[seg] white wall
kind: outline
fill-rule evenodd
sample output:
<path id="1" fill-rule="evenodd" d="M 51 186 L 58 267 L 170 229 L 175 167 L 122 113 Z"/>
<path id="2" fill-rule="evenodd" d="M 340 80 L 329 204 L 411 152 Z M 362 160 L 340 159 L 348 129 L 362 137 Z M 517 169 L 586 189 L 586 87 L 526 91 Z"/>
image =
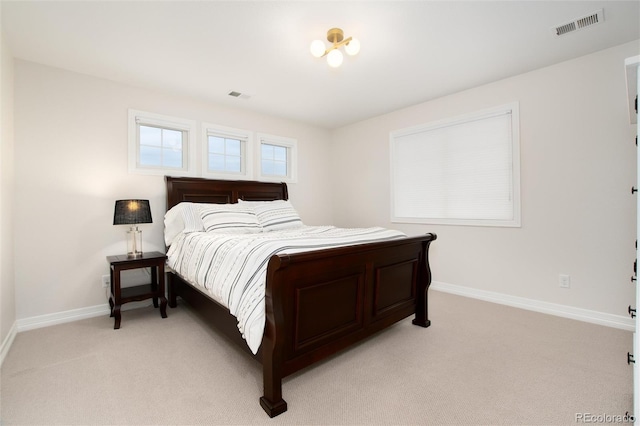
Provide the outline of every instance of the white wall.
<path id="1" fill-rule="evenodd" d="M 16 239 L 15 262 L 17 318 L 22 319 L 100 305 L 107 302 L 99 278 L 109 271 L 105 256 L 125 252 L 125 227 L 112 225 L 114 201 L 121 198 L 149 198 L 152 207 L 153 225 L 141 225 L 145 250 L 165 250 L 162 235 L 166 197 L 163 177 L 129 174 L 127 170 L 127 109 L 131 108 L 179 117 L 203 121 L 298 139 L 299 156 L 298 183 L 289 185 L 290 198 L 307 224 L 331 223 L 329 172 L 329 131 L 286 120 L 161 93 L 145 90 L 15 59 L 15 225 Z"/>
<path id="2" fill-rule="evenodd" d="M 434 281 L 472 289 L 625 316 L 627 305 L 633 304 L 635 287 L 630 282 L 635 254 L 635 198 L 629 191 L 635 183 L 635 132 L 629 122 L 626 100 L 624 59 L 640 53 L 640 40 L 573 60 L 418 105 L 338 129 L 333 133 L 334 186 L 342 188 L 334 196 L 334 219 L 337 226 L 383 225 L 400 229 L 410 234 L 434 232 L 439 236 L 432 246 L 431 261 Z M 389 132 L 395 130 L 517 101 L 520 105 L 522 228 L 502 228 L 396 224 L 390 222 Z M 570 274 L 571 289 L 558 288 L 558 274 Z M 468 72 L 473 72 L 473 64 L 469 64 Z"/>
<path id="3" fill-rule="evenodd" d="M 0 32 L 0 185 L 0 346 L 0 365 L 3 352 L 8 349 L 11 331 L 16 319 L 13 245 L 14 239 L 13 216 L 13 199 L 14 169 L 13 165 L 14 149 L 13 118 L 13 71 L 14 61 L 11 53 Z"/>

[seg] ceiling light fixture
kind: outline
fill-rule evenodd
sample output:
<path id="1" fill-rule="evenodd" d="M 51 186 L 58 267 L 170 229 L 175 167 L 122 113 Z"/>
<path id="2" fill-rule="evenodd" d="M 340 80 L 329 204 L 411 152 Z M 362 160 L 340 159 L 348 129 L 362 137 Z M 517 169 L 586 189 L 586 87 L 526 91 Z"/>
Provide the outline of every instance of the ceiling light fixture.
<path id="1" fill-rule="evenodd" d="M 325 43 L 320 40 L 314 40 L 310 46 L 310 51 L 313 56 L 318 58 L 326 56 L 329 66 L 334 67 L 339 67 L 343 61 L 343 55 L 339 48 L 339 47 L 344 46 L 346 53 L 352 56 L 357 54 L 360 49 L 360 41 L 352 37 L 344 39 L 344 34 L 342 29 L 338 28 L 332 28 L 327 33 L 327 39 L 332 45 L 326 50 Z"/>

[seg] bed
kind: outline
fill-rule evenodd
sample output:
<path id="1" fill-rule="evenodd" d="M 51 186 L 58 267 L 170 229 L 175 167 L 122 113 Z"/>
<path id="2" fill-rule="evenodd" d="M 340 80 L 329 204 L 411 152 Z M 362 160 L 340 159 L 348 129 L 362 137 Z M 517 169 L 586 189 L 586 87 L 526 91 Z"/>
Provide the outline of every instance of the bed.
<path id="1" fill-rule="evenodd" d="M 168 304 L 175 309 L 178 296 L 233 342 L 256 358 L 262 364 L 264 393 L 259 404 L 271 418 L 287 411 L 287 404 L 282 395 L 282 379 L 384 329 L 414 314 L 413 324 L 423 327 L 429 327 L 427 298 L 431 277 L 428 256 L 430 243 L 436 239 L 435 233 L 420 236 L 396 238 L 389 240 L 293 253 L 272 255 L 265 263 L 264 312 L 264 326 L 258 349 L 251 350 L 238 327 L 238 319 L 230 313 L 229 309 L 186 278 L 169 268 L 168 279 Z M 287 184 L 247 181 L 226 181 L 197 178 L 166 177 L 167 210 L 182 203 L 230 204 L 247 202 L 288 200 Z"/>

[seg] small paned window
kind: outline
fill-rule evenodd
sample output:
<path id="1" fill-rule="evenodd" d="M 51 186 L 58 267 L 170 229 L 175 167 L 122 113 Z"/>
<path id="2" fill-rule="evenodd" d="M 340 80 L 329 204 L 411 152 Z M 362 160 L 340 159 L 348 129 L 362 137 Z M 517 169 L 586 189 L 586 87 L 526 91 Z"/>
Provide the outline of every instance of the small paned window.
<path id="1" fill-rule="evenodd" d="M 287 157 L 288 148 L 281 146 L 264 143 L 261 146 L 261 151 L 262 171 L 263 175 L 283 177 L 287 177 L 288 162 Z"/>
<path id="2" fill-rule="evenodd" d="M 188 138 L 186 131 L 152 126 L 139 125 L 139 141 L 140 153 L 138 165 L 142 167 L 157 167 L 182 169 L 185 156 L 183 150 L 183 142 Z"/>
<path id="3" fill-rule="evenodd" d="M 294 139 L 262 134 L 258 136 L 260 143 L 260 156 L 259 161 L 260 179 L 273 181 L 294 182 L 297 180 L 297 141 Z"/>
<path id="4" fill-rule="evenodd" d="M 134 173 L 155 174 L 163 175 L 168 173 L 179 176 L 195 176 L 195 153 L 193 147 L 195 143 L 195 121 L 134 110 L 129 110 L 129 171 Z"/>
<path id="5" fill-rule="evenodd" d="M 242 156 L 241 141 L 238 139 L 215 136 L 208 136 L 208 171 L 213 172 L 223 172 L 240 173 L 242 170 Z"/>
<path id="6" fill-rule="evenodd" d="M 241 178 L 248 178 L 252 177 L 252 169 L 250 160 L 251 146 L 251 132 L 205 123 L 203 126 L 203 136 L 205 140 L 203 154 L 203 173 L 205 176 L 222 178 L 228 177 Z"/>

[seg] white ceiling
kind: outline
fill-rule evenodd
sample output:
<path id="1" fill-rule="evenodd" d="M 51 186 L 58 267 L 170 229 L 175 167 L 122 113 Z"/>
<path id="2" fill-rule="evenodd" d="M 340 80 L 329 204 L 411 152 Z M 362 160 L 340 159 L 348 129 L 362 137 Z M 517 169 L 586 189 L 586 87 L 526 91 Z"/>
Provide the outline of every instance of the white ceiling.
<path id="1" fill-rule="evenodd" d="M 120 82 L 195 97 L 215 103 L 249 109 L 329 128 L 338 127 L 456 92 L 580 56 L 640 38 L 640 1 L 239 1 L 2 1 L 2 32 L 15 57 Z M 326 40 L 326 31 L 335 26 L 361 41 L 360 55 L 345 58 L 342 68 L 330 69 L 325 60 L 312 57 L 308 48 L 313 39 Z M 605 22 L 559 37 L 555 35 L 551 28 L 603 8 Z M 231 98 L 227 93 L 232 90 L 252 95 L 249 99 Z"/>

